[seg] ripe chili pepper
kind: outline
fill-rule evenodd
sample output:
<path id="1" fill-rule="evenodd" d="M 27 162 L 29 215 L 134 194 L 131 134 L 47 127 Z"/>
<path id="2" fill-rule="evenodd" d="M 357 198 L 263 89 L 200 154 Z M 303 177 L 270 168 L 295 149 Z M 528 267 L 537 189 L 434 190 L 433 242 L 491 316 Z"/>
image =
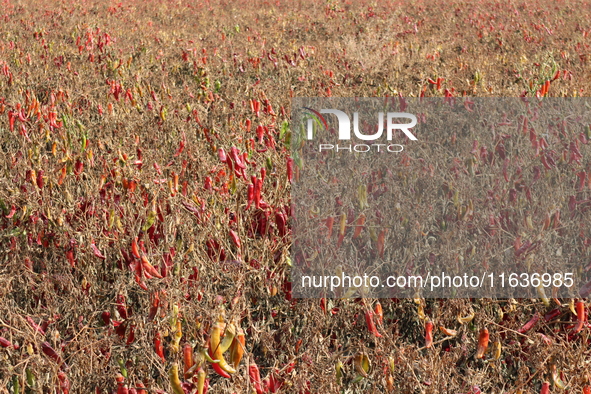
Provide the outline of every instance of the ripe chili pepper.
<path id="1" fill-rule="evenodd" d="M 162 361 L 162 362 L 166 362 L 165 356 L 164 355 L 164 351 L 162 343 L 162 337 L 160 332 L 156 332 L 154 339 L 154 346 L 156 354 L 159 356 Z"/>
<path id="2" fill-rule="evenodd" d="M 573 330 L 575 334 L 576 333 L 580 332 L 582 329 L 586 320 L 585 312 L 584 303 L 583 301 L 578 301 L 575 306 L 577 317 L 577 323 Z"/>
<path id="3" fill-rule="evenodd" d="M 253 386 L 257 394 L 263 394 L 264 392 L 261 383 L 260 372 L 258 367 L 254 361 L 249 365 L 249 375 L 251 383 Z"/>
<path id="4" fill-rule="evenodd" d="M 548 312 L 544 315 L 544 320 L 547 322 L 552 320 L 559 316 L 561 314 L 561 310 L 560 308 L 556 308 Z"/>
<path id="5" fill-rule="evenodd" d="M 42 327 L 35 323 L 35 322 L 31 317 L 27 316 L 26 319 L 26 320 L 36 332 L 38 332 L 43 335 L 45 335 L 45 331 Z"/>
<path id="6" fill-rule="evenodd" d="M 128 394 L 128 392 L 129 392 L 127 387 L 124 383 L 125 378 L 120 374 L 116 376 L 116 380 L 118 388 L 117 389 L 117 394 Z"/>
<path id="7" fill-rule="evenodd" d="M 480 332 L 477 347 L 476 358 L 479 359 L 483 358 L 485 353 L 488 346 L 489 338 L 489 333 L 487 328 L 483 328 Z"/>
<path id="8" fill-rule="evenodd" d="M 234 230 L 230 229 L 229 232 L 229 234 L 232 240 L 236 247 L 240 249 L 241 247 L 241 243 L 240 239 L 238 235 Z"/>
<path id="9" fill-rule="evenodd" d="M 152 304 L 149 311 L 148 321 L 152 321 L 156 315 L 157 313 L 160 302 L 160 291 L 155 291 L 157 292 L 153 293 L 152 300 Z"/>
<path id="10" fill-rule="evenodd" d="M 287 221 L 284 213 L 279 211 L 275 213 L 275 222 L 277 226 L 278 233 L 280 237 L 284 237 L 287 233 Z"/>
<path id="11" fill-rule="evenodd" d="M 222 327 L 223 323 L 221 319 L 213 325 L 210 331 L 209 348 L 209 355 L 214 361 L 214 370 L 219 373 L 216 369 L 216 365 L 220 367 L 220 369 L 229 374 L 235 373 L 236 371 L 232 366 L 227 363 L 223 356 L 224 349 L 221 345 L 221 336 L 223 328 Z"/>
<path id="12" fill-rule="evenodd" d="M 126 342 L 126 344 L 129 345 L 135 341 L 135 324 L 131 324 L 130 327 L 129 333 Z"/>
<path id="13" fill-rule="evenodd" d="M 382 336 L 378 331 L 375 325 L 373 320 L 374 312 L 370 309 L 368 309 L 365 313 L 365 317 L 366 323 L 368 327 L 369 332 L 371 332 L 374 336 L 378 337 L 382 337 Z"/>
<path id="14" fill-rule="evenodd" d="M 73 249 L 70 249 L 66 251 L 66 257 L 68 261 L 72 268 L 76 267 L 75 266 L 75 262 L 74 253 Z"/>
<path id="15" fill-rule="evenodd" d="M 327 238 L 330 239 L 332 235 L 334 223 L 334 217 L 328 217 L 326 220 L 326 225 L 328 230 L 327 234 Z"/>
<path id="16" fill-rule="evenodd" d="M 123 295 L 119 294 L 116 298 L 116 307 L 118 312 L 122 319 L 126 319 L 129 317 L 127 308 L 125 304 L 125 298 Z"/>
<path id="17" fill-rule="evenodd" d="M 210 363 L 211 363 L 212 367 L 217 374 L 225 378 L 231 378 L 231 375 L 227 372 L 222 369 L 219 365 L 219 360 L 214 360 L 211 356 L 211 350 L 208 348 L 202 348 L 200 352 L 200 357 L 205 359 L 206 360 Z"/>
<path id="18" fill-rule="evenodd" d="M 246 167 L 243 162 L 238 150 L 236 147 L 231 147 L 230 152 L 230 156 L 236 168 L 245 169 Z"/>
<path id="19" fill-rule="evenodd" d="M 518 330 L 519 333 L 523 334 L 528 331 L 536 324 L 539 319 L 539 315 L 536 313 L 527 323 Z"/>
<path id="20" fill-rule="evenodd" d="M 366 218 L 364 214 L 361 214 L 357 219 L 354 233 L 353 238 L 354 239 L 359 237 L 364 227 L 365 221 Z"/>
<path id="21" fill-rule="evenodd" d="M 430 320 L 425 323 L 425 346 L 426 348 L 430 348 L 433 344 L 433 336 L 432 332 L 433 328 L 433 324 Z"/>
<path id="22" fill-rule="evenodd" d="M 44 172 L 43 170 L 39 170 L 37 174 L 36 183 L 40 190 L 41 189 L 42 189 L 44 185 L 44 181 L 43 176 Z"/>
<path id="23" fill-rule="evenodd" d="M 550 394 L 550 383 L 547 381 L 545 381 L 542 385 L 542 387 L 540 393 L 541 394 Z"/>
<path id="24" fill-rule="evenodd" d="M 146 390 L 144 390 L 145 386 L 142 381 L 138 381 L 136 384 L 140 389 L 138 390 L 138 394 L 148 394 Z"/>
<path id="25" fill-rule="evenodd" d="M 142 266 L 146 273 L 148 273 L 152 276 L 157 278 L 162 279 L 163 277 L 160 272 L 159 273 L 153 265 L 151 265 L 147 258 L 145 254 L 142 254 L 141 258 Z"/>
<path id="26" fill-rule="evenodd" d="M 256 182 L 254 186 L 254 198 L 255 206 L 258 210 L 262 206 L 261 202 L 262 184 L 262 180 L 256 178 Z"/>
<path id="27" fill-rule="evenodd" d="M 58 377 L 60 389 L 63 394 L 69 394 L 70 388 L 70 383 L 67 377 L 64 372 L 60 371 L 58 374 Z"/>
<path id="28" fill-rule="evenodd" d="M 51 359 L 57 364 L 61 366 L 62 364 L 62 360 L 60 356 L 53 348 L 49 343 L 49 342 L 44 341 L 46 342 L 42 342 L 41 347 L 42 352 Z"/>
<path id="29" fill-rule="evenodd" d="M 185 379 L 191 378 L 189 377 L 191 376 L 187 376 L 187 371 L 189 371 L 193 366 L 194 365 L 193 360 L 193 348 L 191 344 L 186 342 L 183 348 L 184 375 Z"/>
<path id="30" fill-rule="evenodd" d="M 230 356 L 231 364 L 236 370 L 243 356 L 245 348 L 245 335 L 242 329 L 238 328 L 237 334 L 233 340 L 229 350 L 230 350 Z"/>
<path id="31" fill-rule="evenodd" d="M 132 252 L 132 253 L 135 258 L 140 259 L 141 257 L 138 250 L 137 237 L 132 240 L 131 248 Z"/>
<path id="32" fill-rule="evenodd" d="M 111 317 L 110 312 L 106 311 L 101 314 L 101 317 L 103 321 L 105 326 L 107 326 L 109 325 L 111 321 Z"/>
<path id="33" fill-rule="evenodd" d="M 457 331 L 456 330 L 448 329 L 443 326 L 439 326 L 440 330 L 444 335 L 449 336 L 455 336 L 457 335 Z"/>
<path id="34" fill-rule="evenodd" d="M 0 346 L 4 347 L 5 348 L 9 347 L 13 347 L 13 344 L 8 340 L 3 337 L 0 337 Z"/>
<path id="35" fill-rule="evenodd" d="M 287 174 L 288 182 L 290 182 L 291 184 L 293 177 L 293 159 L 291 158 L 287 158 L 287 165 L 286 163 L 287 170 Z"/>
<path id="36" fill-rule="evenodd" d="M 103 259 L 107 259 L 106 258 L 100 251 L 96 245 L 95 245 L 94 241 L 95 240 L 91 241 L 91 248 L 95 256 L 99 258 L 105 260 Z"/>

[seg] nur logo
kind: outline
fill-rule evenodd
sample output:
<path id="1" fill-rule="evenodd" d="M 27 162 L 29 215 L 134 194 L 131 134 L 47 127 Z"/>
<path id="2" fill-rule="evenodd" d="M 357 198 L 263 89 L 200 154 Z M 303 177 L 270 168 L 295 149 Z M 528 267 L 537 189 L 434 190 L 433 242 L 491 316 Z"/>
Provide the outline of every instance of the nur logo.
<path id="1" fill-rule="evenodd" d="M 387 112 L 386 135 L 388 141 L 392 141 L 393 130 L 400 130 L 411 140 L 418 140 L 409 130 L 417 124 L 417 119 L 415 115 L 409 113 Z M 351 140 L 351 121 L 349 117 L 345 112 L 335 109 L 321 109 L 319 112 L 307 107 L 303 107 L 307 110 L 314 114 L 318 120 L 328 131 L 328 125 L 326 120 L 322 114 L 331 114 L 336 116 L 339 124 L 338 130 L 339 140 Z M 384 112 L 378 112 L 378 126 L 377 131 L 373 134 L 363 134 L 359 129 L 359 116 L 358 112 L 353 112 L 353 131 L 356 138 L 365 141 L 373 141 L 378 139 L 382 136 L 384 129 Z M 313 139 L 313 127 L 314 119 L 308 117 L 307 124 L 307 140 Z M 410 119 L 410 123 L 394 123 L 394 119 Z"/>

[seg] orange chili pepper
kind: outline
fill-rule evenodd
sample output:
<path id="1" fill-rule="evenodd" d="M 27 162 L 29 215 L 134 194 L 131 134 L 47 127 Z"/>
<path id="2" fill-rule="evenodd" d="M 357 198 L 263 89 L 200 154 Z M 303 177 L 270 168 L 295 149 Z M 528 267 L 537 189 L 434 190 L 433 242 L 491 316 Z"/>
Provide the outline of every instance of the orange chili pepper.
<path id="1" fill-rule="evenodd" d="M 243 330 L 239 327 L 237 333 L 230 347 L 230 356 L 231 364 L 236 370 L 243 356 L 245 347 L 245 336 Z"/>
<path id="2" fill-rule="evenodd" d="M 430 320 L 425 323 L 425 346 L 426 348 L 430 348 L 433 344 L 433 334 L 432 332 L 433 328 L 433 324 Z"/>
<path id="3" fill-rule="evenodd" d="M 191 376 L 187 376 L 187 372 L 193 365 L 193 348 L 191 344 L 190 343 L 186 343 L 183 347 L 183 352 L 184 370 L 184 374 L 185 378 L 189 378 Z"/>
<path id="4" fill-rule="evenodd" d="M 575 306 L 577 317 L 577 323 L 575 327 L 574 328 L 574 333 L 577 333 L 581 331 L 583 327 L 586 320 L 584 305 L 584 301 L 578 301 Z"/>
<path id="5" fill-rule="evenodd" d="M 358 238 L 360 235 L 362 230 L 363 230 L 366 218 L 364 214 L 361 214 L 358 218 L 356 222 L 356 225 L 353 237 L 353 239 Z"/>
<path id="6" fill-rule="evenodd" d="M 132 240 L 131 248 L 132 252 L 135 258 L 140 259 L 141 257 L 138 250 L 137 237 Z"/>
<path id="7" fill-rule="evenodd" d="M 477 360 L 483 358 L 488 346 L 489 338 L 489 333 L 487 328 L 483 328 L 480 332 L 478 342 L 476 356 Z"/>
<path id="8" fill-rule="evenodd" d="M 374 312 L 376 317 L 376 321 L 379 325 L 383 324 L 383 311 L 381 303 L 378 300 L 374 308 Z"/>
<path id="9" fill-rule="evenodd" d="M 326 224 L 328 231 L 327 238 L 331 238 L 333 230 L 334 221 L 334 217 L 328 217 L 326 220 Z"/>

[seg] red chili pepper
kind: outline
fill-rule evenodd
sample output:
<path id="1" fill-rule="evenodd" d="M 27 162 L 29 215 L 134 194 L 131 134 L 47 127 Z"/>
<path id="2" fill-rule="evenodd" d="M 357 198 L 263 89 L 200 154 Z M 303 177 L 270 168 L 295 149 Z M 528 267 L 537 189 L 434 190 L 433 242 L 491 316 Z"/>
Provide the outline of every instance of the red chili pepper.
<path id="1" fill-rule="evenodd" d="M 11 219 L 9 218 L 12 218 L 13 217 L 16 211 L 16 209 L 15 205 L 12 205 L 9 214 L 4 217 Z"/>
<path id="2" fill-rule="evenodd" d="M 229 230 L 229 234 L 232 240 L 236 247 L 240 249 L 241 247 L 241 242 L 239 237 L 237 233 L 233 230 Z"/>
<path id="3" fill-rule="evenodd" d="M 66 251 L 66 257 L 68 261 L 72 268 L 75 267 L 75 263 L 74 252 L 72 249 L 70 249 Z"/>
<path id="4" fill-rule="evenodd" d="M 43 342 L 41 345 L 41 349 L 43 353 L 51 359 L 57 364 L 60 365 L 62 364 L 62 360 L 58 353 L 56 352 L 48 342 Z"/>
<path id="5" fill-rule="evenodd" d="M 378 331 L 374 323 L 373 319 L 374 311 L 370 309 L 365 312 L 365 318 L 368 329 L 374 336 L 378 337 L 382 337 L 382 336 Z"/>
<path id="6" fill-rule="evenodd" d="M 111 321 L 111 316 L 110 312 L 106 311 L 101 314 L 101 317 L 105 325 L 106 326 L 110 325 Z"/>
<path id="7" fill-rule="evenodd" d="M 129 345 L 135 341 L 135 324 L 131 324 L 130 327 L 129 333 L 126 341 L 126 345 Z"/>
<path id="8" fill-rule="evenodd" d="M 0 346 L 5 347 L 3 348 L 11 347 L 14 345 L 9 341 L 3 337 L 0 337 Z"/>
<path id="9" fill-rule="evenodd" d="M 26 319 L 33 329 L 43 335 L 45 335 L 45 330 L 35 323 L 33 319 L 32 318 L 27 316 Z"/>
<path id="10" fill-rule="evenodd" d="M 540 393 L 541 394 L 550 394 L 550 383 L 547 381 L 545 381 L 542 385 L 542 387 Z"/>
<path id="11" fill-rule="evenodd" d="M 185 146 L 185 141 L 183 140 L 182 139 L 179 143 L 179 147 L 173 156 L 174 157 L 178 157 L 182 152 Z"/>
<path id="12" fill-rule="evenodd" d="M 249 369 L 249 375 L 252 386 L 253 385 L 255 390 L 257 394 L 263 394 L 264 392 L 261 385 L 261 381 L 259 369 L 255 362 L 254 361 L 250 364 Z"/>
<path id="13" fill-rule="evenodd" d="M 288 180 L 291 184 L 293 176 L 293 159 L 291 158 L 287 158 L 287 166 L 286 164 L 287 170 L 287 176 Z"/>
<path id="14" fill-rule="evenodd" d="M 132 240 L 131 248 L 132 250 L 132 254 L 133 254 L 135 258 L 139 259 L 140 257 L 139 251 L 138 250 L 137 237 Z"/>
<path id="15" fill-rule="evenodd" d="M 160 332 L 156 332 L 154 339 L 154 345 L 156 354 L 161 358 L 162 362 L 166 362 L 165 355 L 164 357 L 164 352 L 162 342 L 162 338 Z"/>
<path id="16" fill-rule="evenodd" d="M 561 310 L 560 308 L 556 308 L 544 315 L 544 318 L 546 322 L 550 321 L 554 319 L 561 314 Z"/>
<path id="17" fill-rule="evenodd" d="M 284 381 L 280 379 L 277 374 L 278 370 L 276 368 L 275 371 L 271 372 L 265 379 L 267 391 L 272 393 L 276 393 L 282 386 Z"/>
<path id="18" fill-rule="evenodd" d="M 153 295 L 152 300 L 152 304 L 149 311 L 148 321 L 152 321 L 156 315 L 159 307 L 160 301 L 159 291 L 156 291 Z"/>
<path id="19" fill-rule="evenodd" d="M 257 177 L 252 176 L 251 179 L 253 186 L 253 197 L 255 205 L 255 206 L 258 210 L 260 207 L 260 197 L 261 193 L 259 188 L 260 188 L 262 183 L 259 183 L 259 180 L 255 178 Z"/>
<path id="20" fill-rule="evenodd" d="M 536 324 L 539 319 L 539 315 L 536 313 L 527 323 L 518 330 L 519 333 L 523 334 L 528 331 Z"/>
<path id="21" fill-rule="evenodd" d="M 433 324 L 431 321 L 427 321 L 425 325 L 425 346 L 426 348 L 430 348 L 433 344 L 433 336 L 432 332 L 433 328 Z"/>
<path id="22" fill-rule="evenodd" d="M 159 272 L 156 269 L 148 260 L 145 254 L 142 254 L 141 260 L 143 269 L 144 269 L 145 273 L 147 273 L 154 277 L 161 279 L 163 278 L 163 275 Z"/>
<path id="23" fill-rule="evenodd" d="M 94 241 L 91 241 L 91 249 L 92 249 L 95 256 L 99 258 L 105 260 L 103 259 L 107 259 L 106 258 L 100 251 L 95 244 Z"/>
<path id="24" fill-rule="evenodd" d="M 262 143 L 264 134 L 264 129 L 262 125 L 258 125 L 256 129 L 257 138 L 259 141 L 259 143 Z"/>
<path id="25" fill-rule="evenodd" d="M 123 295 L 119 294 L 116 298 L 116 307 L 118 312 L 121 317 L 121 318 L 126 319 L 128 318 L 128 312 L 127 308 L 125 304 L 125 299 Z"/>
<path id="26" fill-rule="evenodd" d="M 146 291 L 148 291 L 148 288 L 146 284 L 142 279 L 141 276 L 136 273 L 135 275 L 134 273 L 134 278 L 136 282 L 140 287 L 142 289 Z"/>
<path id="27" fill-rule="evenodd" d="M 65 394 L 69 394 L 70 388 L 70 383 L 66 376 L 64 372 L 60 371 L 58 374 L 58 379 L 60 383 L 60 388 L 62 393 Z"/>
<path id="28" fill-rule="evenodd" d="M 37 186 L 41 189 L 42 189 L 44 185 L 44 181 L 43 176 L 44 172 L 43 170 L 39 170 L 37 174 L 37 178 L 36 180 Z"/>
<path id="29" fill-rule="evenodd" d="M 230 156 L 235 166 L 241 169 L 245 169 L 246 167 L 243 162 L 236 147 L 231 147 L 230 152 Z"/>
<path id="30" fill-rule="evenodd" d="M 138 390 L 138 394 L 148 394 L 146 390 L 144 390 L 145 386 L 142 381 L 138 381 L 136 384 L 140 389 Z"/>
<path id="31" fill-rule="evenodd" d="M 227 156 L 224 149 L 223 148 L 219 148 L 218 151 L 218 156 L 221 162 L 226 163 L 227 159 Z"/>
<path id="32" fill-rule="evenodd" d="M 220 367 L 218 363 L 211 363 L 212 367 L 216 373 L 222 377 L 229 379 L 231 378 L 231 375 Z M 211 351 L 212 350 L 208 348 L 208 353 L 210 358 L 214 359 L 214 357 Z"/>
<path id="33" fill-rule="evenodd" d="M 128 394 L 129 392 L 127 387 L 124 383 L 125 378 L 122 375 L 118 374 L 120 375 L 116 376 L 117 386 L 118 384 L 117 392 L 115 393 L 120 394 Z"/>
<path id="34" fill-rule="evenodd" d="M 287 226 L 285 214 L 282 212 L 276 212 L 275 215 L 275 224 L 276 222 L 278 232 L 280 237 L 284 237 L 287 233 Z"/>

